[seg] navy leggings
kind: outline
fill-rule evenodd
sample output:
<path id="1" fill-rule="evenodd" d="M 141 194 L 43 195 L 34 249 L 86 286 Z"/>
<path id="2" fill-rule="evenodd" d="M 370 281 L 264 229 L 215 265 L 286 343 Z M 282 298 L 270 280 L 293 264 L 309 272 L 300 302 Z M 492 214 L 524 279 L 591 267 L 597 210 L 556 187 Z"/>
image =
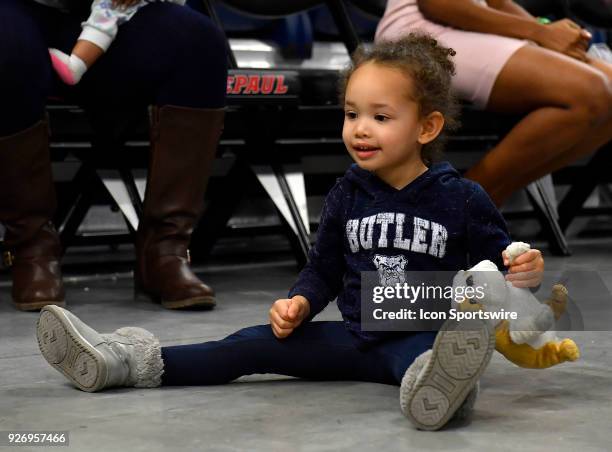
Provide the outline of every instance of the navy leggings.
<path id="1" fill-rule="evenodd" d="M 129 110 L 138 111 L 149 105 L 173 105 L 197 108 L 219 108 L 224 106 L 227 75 L 225 37 L 207 17 L 189 8 L 162 2 L 151 4 L 142 9 L 128 22 L 121 26 L 117 38 L 106 54 L 95 63 L 78 85 L 71 87 L 62 84 L 52 70 L 48 50 L 51 46 L 69 53 L 76 42 L 84 15 L 64 13 L 58 10 L 40 5 L 31 0 L 0 0 L 0 136 L 10 135 L 30 126 L 42 118 L 47 100 L 50 96 L 59 96 L 90 109 L 113 111 Z"/>
<path id="2" fill-rule="evenodd" d="M 227 383 L 245 375 L 271 373 L 313 380 L 347 380 L 373 382 L 399 386 L 406 370 L 417 356 L 432 347 L 436 332 L 422 332 L 392 339 L 364 348 L 340 321 L 306 322 L 285 339 L 276 339 L 269 325 L 261 325 L 245 328 L 219 341 L 167 347 L 162 347 L 162 358 L 164 362 L 162 385 L 211 385 Z"/>

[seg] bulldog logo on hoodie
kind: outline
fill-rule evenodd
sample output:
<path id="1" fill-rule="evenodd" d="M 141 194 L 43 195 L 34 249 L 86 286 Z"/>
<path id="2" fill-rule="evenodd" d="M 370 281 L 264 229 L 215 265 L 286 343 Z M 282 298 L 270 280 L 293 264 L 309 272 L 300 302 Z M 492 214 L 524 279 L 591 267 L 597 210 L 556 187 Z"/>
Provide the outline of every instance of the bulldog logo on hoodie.
<path id="1" fill-rule="evenodd" d="M 393 286 L 396 284 L 403 284 L 405 281 L 405 272 L 404 270 L 408 262 L 405 256 L 401 255 L 393 256 L 387 256 L 376 254 L 373 260 L 373 262 L 377 269 L 381 285 L 386 286 Z"/>

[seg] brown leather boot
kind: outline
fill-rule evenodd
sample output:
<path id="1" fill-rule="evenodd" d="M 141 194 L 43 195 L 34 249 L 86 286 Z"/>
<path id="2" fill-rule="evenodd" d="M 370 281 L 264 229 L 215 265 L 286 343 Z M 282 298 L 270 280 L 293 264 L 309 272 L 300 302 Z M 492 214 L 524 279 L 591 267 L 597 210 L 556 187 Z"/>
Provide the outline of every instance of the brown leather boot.
<path id="1" fill-rule="evenodd" d="M 3 256 L 5 265 L 10 266 L 13 280 L 12 291 L 13 302 L 18 309 L 25 311 L 39 310 L 46 305 L 65 306 L 65 297 L 60 268 L 61 247 L 58 235 L 50 219 L 53 215 L 56 207 L 55 191 L 52 177 L 48 146 L 48 126 L 46 121 L 40 121 L 30 128 L 11 136 L 0 138 L 0 179 L 2 186 L 0 193 L 0 221 L 5 225 L 4 250 Z"/>
<path id="2" fill-rule="evenodd" d="M 193 229 L 203 210 L 205 188 L 216 152 L 219 137 L 223 129 L 224 109 L 198 109 L 170 106 L 153 108 L 151 131 L 151 153 L 143 215 L 139 227 L 136 247 L 137 263 L 135 274 L 136 289 L 147 294 L 167 308 L 174 309 L 193 307 L 212 307 L 216 304 L 213 290 L 199 280 L 190 268 L 189 245 Z"/>

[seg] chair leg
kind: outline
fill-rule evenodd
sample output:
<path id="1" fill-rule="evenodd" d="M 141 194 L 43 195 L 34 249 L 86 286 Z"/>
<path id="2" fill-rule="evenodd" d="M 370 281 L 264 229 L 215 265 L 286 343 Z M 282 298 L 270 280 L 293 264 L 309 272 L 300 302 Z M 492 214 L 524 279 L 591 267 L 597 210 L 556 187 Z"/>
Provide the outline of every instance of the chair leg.
<path id="1" fill-rule="evenodd" d="M 527 191 L 530 200 L 539 219 L 543 229 L 548 239 L 551 251 L 554 255 L 563 256 L 568 256 L 572 254 L 566 239 L 557 219 L 557 214 L 554 201 L 546 190 L 541 179 L 529 184 Z"/>
<path id="2" fill-rule="evenodd" d="M 121 211 L 131 235 L 135 235 L 141 217 L 142 207 L 136 187 L 132 177 L 125 172 L 122 174 L 116 170 L 97 170 L 97 174 L 108 192 Z"/>
<path id="3" fill-rule="evenodd" d="M 559 225 L 565 232 L 573 220 L 595 188 L 604 178 L 607 174 L 612 163 L 612 143 L 609 143 L 597 152 L 583 169 L 581 177 L 577 181 L 573 183 L 570 189 L 559 204 Z"/>
<path id="4" fill-rule="evenodd" d="M 191 249 L 194 258 L 202 258 L 208 255 L 221 235 L 243 197 L 245 189 L 254 177 L 247 164 L 237 157 L 228 173 L 216 181 L 220 186 L 211 191 L 211 197 L 206 206 L 203 214 L 193 235 Z M 215 196 L 218 191 L 223 196 Z"/>
<path id="5" fill-rule="evenodd" d="M 291 185 L 288 178 L 289 174 L 285 172 L 281 165 L 275 165 L 275 174 L 284 197 L 291 214 L 292 219 L 297 231 L 296 235 L 301 254 L 298 258 L 300 265 L 307 262 L 311 246 L 309 231 L 308 214 L 306 204 L 306 196 L 304 187 L 302 183 L 303 192 L 301 198 L 304 200 L 302 209 L 299 208 L 294 191 L 296 187 Z M 300 174 L 303 181 L 303 174 Z"/>
<path id="6" fill-rule="evenodd" d="M 73 242 L 79 227 L 82 223 L 92 205 L 93 196 L 92 189 L 84 189 L 78 196 L 72 208 L 66 216 L 65 219 L 60 228 L 60 237 L 63 247 L 62 252 L 64 253 L 70 244 Z"/>
<path id="7" fill-rule="evenodd" d="M 287 175 L 281 164 L 275 164 L 271 166 L 265 165 L 253 165 L 252 168 L 260 182 L 274 203 L 283 218 L 289 225 L 297 239 L 300 255 L 296 256 L 297 260 L 305 262 L 311 247 L 310 240 L 307 227 L 304 220 L 308 216 L 300 211 L 291 187 L 287 181 Z"/>
<path id="8" fill-rule="evenodd" d="M 143 197 L 141 195 L 137 186 L 135 178 L 129 168 L 120 168 L 119 173 L 120 177 L 124 184 L 131 201 L 132 205 L 138 216 L 138 218 L 142 218 L 143 206 Z"/>

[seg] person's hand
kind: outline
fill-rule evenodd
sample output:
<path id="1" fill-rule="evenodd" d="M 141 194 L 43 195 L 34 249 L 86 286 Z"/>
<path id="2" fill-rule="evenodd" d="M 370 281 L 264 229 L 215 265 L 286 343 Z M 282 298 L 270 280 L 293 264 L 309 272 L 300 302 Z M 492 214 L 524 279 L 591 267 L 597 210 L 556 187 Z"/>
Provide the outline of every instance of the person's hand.
<path id="1" fill-rule="evenodd" d="M 140 2 L 140 0 L 112 0 L 112 4 L 114 8 L 118 8 L 122 9 L 134 6 Z"/>
<path id="2" fill-rule="evenodd" d="M 310 313 L 310 304 L 306 298 L 299 295 L 297 295 L 290 299 L 282 299 L 276 300 L 270 309 L 269 314 L 270 323 L 274 334 L 277 338 L 282 339 L 290 335 Z"/>
<path id="3" fill-rule="evenodd" d="M 536 249 L 531 249 L 516 257 L 511 265 L 505 250 L 502 253 L 504 263 L 508 268 L 508 273 L 505 280 L 511 281 L 512 285 L 519 288 L 536 287 L 541 283 L 543 277 L 544 267 L 544 260 L 540 251 Z"/>
<path id="4" fill-rule="evenodd" d="M 592 36 L 588 31 L 583 29 L 577 24 L 569 19 L 563 19 L 540 27 L 535 38 L 536 43 L 543 47 L 559 52 L 581 61 L 586 61 L 586 51 Z"/>

